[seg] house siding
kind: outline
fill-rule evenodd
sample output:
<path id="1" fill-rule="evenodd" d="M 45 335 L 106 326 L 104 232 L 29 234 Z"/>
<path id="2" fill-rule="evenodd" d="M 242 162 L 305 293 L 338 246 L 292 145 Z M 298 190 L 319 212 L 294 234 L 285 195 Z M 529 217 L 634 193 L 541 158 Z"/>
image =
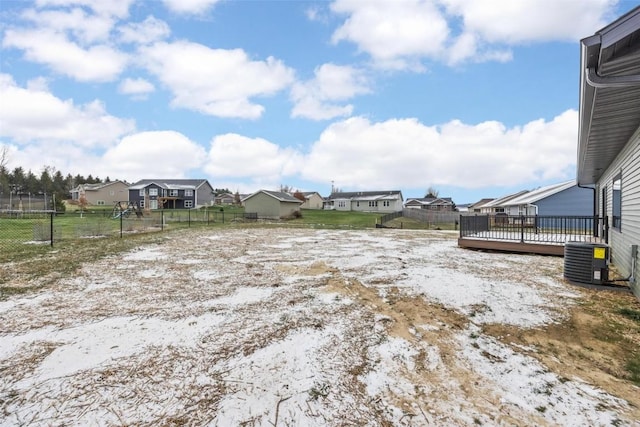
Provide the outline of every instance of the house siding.
<path id="1" fill-rule="evenodd" d="M 300 208 L 300 203 L 281 201 L 267 194 L 260 192 L 244 200 L 245 213 L 256 213 L 259 218 L 272 219 L 278 219 L 289 216 Z"/>
<path id="2" fill-rule="evenodd" d="M 194 207 L 198 207 L 207 206 L 213 205 L 215 196 L 213 189 L 206 180 L 202 185 L 198 186 L 194 192 L 195 199 L 194 202 Z"/>
<path id="3" fill-rule="evenodd" d="M 97 189 L 93 189 L 83 188 L 84 196 L 87 202 L 91 205 L 97 205 L 101 204 L 108 205 L 112 205 L 118 202 L 128 202 L 128 186 L 126 183 L 119 181 L 113 181 L 115 182 L 105 184 L 104 186 Z M 75 189 L 72 192 L 72 200 L 79 200 L 81 196 L 80 192 Z"/>
<path id="4" fill-rule="evenodd" d="M 306 209 L 322 209 L 324 201 L 322 197 L 318 194 L 314 193 L 307 198 L 301 206 L 301 208 Z"/>
<path id="5" fill-rule="evenodd" d="M 606 187 L 606 214 L 609 218 L 609 244 L 611 248 L 611 261 L 616 267 L 620 274 L 626 277 L 631 275 L 632 262 L 631 257 L 631 244 L 640 245 L 640 129 L 639 129 L 605 172 L 597 185 L 597 196 L 601 197 L 602 189 Z M 612 228 L 613 204 L 612 186 L 614 178 L 621 173 L 622 192 L 621 197 L 621 225 L 620 230 Z M 636 260 L 636 266 L 633 275 L 637 281 L 631 285 L 635 295 L 640 299 L 640 290 L 638 260 Z M 602 200 L 598 200 L 598 210 L 602 211 Z"/>
<path id="6" fill-rule="evenodd" d="M 352 200 L 346 202 L 346 208 L 340 210 L 348 210 L 364 212 L 381 212 L 390 213 L 399 211 L 403 210 L 402 201 L 398 200 L 381 199 L 377 200 L 370 200 L 376 206 L 370 206 L 369 200 Z M 384 206 L 385 201 L 389 202 L 389 206 Z"/>
<path id="7" fill-rule="evenodd" d="M 593 215 L 593 190 L 586 188 L 581 188 L 576 185 L 572 187 L 552 195 L 535 203 L 538 208 L 538 215 L 551 216 L 589 216 Z"/>

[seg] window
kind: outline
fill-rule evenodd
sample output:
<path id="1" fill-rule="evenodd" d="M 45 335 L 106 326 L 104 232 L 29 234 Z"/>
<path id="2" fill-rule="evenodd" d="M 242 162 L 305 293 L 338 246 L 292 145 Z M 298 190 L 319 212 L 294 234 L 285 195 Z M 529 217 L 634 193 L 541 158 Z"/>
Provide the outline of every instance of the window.
<path id="1" fill-rule="evenodd" d="M 186 189 L 184 193 L 185 197 L 192 197 L 193 195 L 193 190 L 189 189 Z"/>
<path id="2" fill-rule="evenodd" d="M 622 191 L 621 174 L 619 174 L 613 179 L 612 188 L 612 225 L 614 229 L 621 230 L 621 195 Z"/>
<path id="3" fill-rule="evenodd" d="M 193 206 L 193 201 L 191 200 L 185 200 L 184 203 L 184 207 L 187 208 L 192 208 Z"/>
<path id="4" fill-rule="evenodd" d="M 103 200 L 97 200 L 96 203 L 98 205 L 105 205 L 105 201 Z"/>
<path id="5" fill-rule="evenodd" d="M 145 195 L 145 189 L 140 189 L 139 192 L 139 196 L 144 197 Z"/>
<path id="6" fill-rule="evenodd" d="M 139 201 L 139 206 L 140 208 L 144 208 L 145 206 L 144 199 L 143 199 Z"/>
<path id="7" fill-rule="evenodd" d="M 150 188 L 149 191 L 149 196 L 157 196 L 158 194 L 158 189 L 156 188 Z"/>
<path id="8" fill-rule="evenodd" d="M 505 209 L 503 208 L 495 208 L 495 213 L 504 213 L 505 211 Z"/>
<path id="9" fill-rule="evenodd" d="M 178 190 L 176 189 L 171 189 L 173 190 L 169 190 L 169 196 L 172 197 L 177 197 L 178 195 Z"/>
<path id="10" fill-rule="evenodd" d="M 383 202 L 383 206 L 385 207 L 389 207 L 390 205 L 390 201 L 386 200 L 384 201 Z"/>
<path id="11" fill-rule="evenodd" d="M 338 201 L 338 207 L 346 207 L 346 205 L 345 201 Z"/>
<path id="12" fill-rule="evenodd" d="M 369 207 L 376 207 L 378 206 L 378 202 L 376 201 L 369 201 L 368 203 Z"/>

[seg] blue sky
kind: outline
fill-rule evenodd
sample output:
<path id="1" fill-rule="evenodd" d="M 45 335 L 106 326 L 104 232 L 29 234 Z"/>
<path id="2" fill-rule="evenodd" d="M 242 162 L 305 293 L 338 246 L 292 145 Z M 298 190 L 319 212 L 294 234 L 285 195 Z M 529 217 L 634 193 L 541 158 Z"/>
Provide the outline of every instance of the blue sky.
<path id="1" fill-rule="evenodd" d="M 574 179 L 578 121 L 579 41 L 633 8 L 639 2 L 607 0 L 523 0 L 504 2 L 495 0 L 275 1 L 158 0 L 154 1 L 52 0 L 20 1 L 0 0 L 0 144 L 6 148 L 9 169 L 19 166 L 38 174 L 46 165 L 62 172 L 133 181 L 150 178 L 207 178 L 213 186 L 247 193 L 260 189 L 277 189 L 282 185 L 328 195 L 333 185 L 345 191 L 370 190 L 402 190 L 404 197 L 422 197 L 430 186 L 459 204 Z"/>

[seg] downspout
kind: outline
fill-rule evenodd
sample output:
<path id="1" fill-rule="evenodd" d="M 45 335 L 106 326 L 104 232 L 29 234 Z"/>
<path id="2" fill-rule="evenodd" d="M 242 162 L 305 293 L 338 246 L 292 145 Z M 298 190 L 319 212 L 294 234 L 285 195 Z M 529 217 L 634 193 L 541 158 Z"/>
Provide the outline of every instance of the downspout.
<path id="1" fill-rule="evenodd" d="M 597 229 L 598 224 L 595 220 L 597 216 L 597 209 L 596 188 L 594 187 L 584 186 L 577 182 L 577 186 L 580 188 L 587 189 L 591 189 L 593 193 L 592 202 L 593 206 L 592 207 L 592 215 L 594 219 L 593 226 L 593 233 L 594 237 L 599 237 L 598 228 Z M 603 215 L 603 220 L 605 216 L 606 215 Z"/>

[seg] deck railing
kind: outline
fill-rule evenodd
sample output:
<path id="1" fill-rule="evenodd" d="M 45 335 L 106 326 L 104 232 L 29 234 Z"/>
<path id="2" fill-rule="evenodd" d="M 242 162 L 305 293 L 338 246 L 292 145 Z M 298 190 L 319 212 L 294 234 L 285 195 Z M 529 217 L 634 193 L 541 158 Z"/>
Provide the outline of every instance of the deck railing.
<path id="1" fill-rule="evenodd" d="M 587 216 L 519 216 L 477 214 L 473 215 L 460 215 L 460 238 L 495 240 L 528 243 L 563 244 L 568 241 L 601 242 L 608 243 L 608 217 Z"/>

